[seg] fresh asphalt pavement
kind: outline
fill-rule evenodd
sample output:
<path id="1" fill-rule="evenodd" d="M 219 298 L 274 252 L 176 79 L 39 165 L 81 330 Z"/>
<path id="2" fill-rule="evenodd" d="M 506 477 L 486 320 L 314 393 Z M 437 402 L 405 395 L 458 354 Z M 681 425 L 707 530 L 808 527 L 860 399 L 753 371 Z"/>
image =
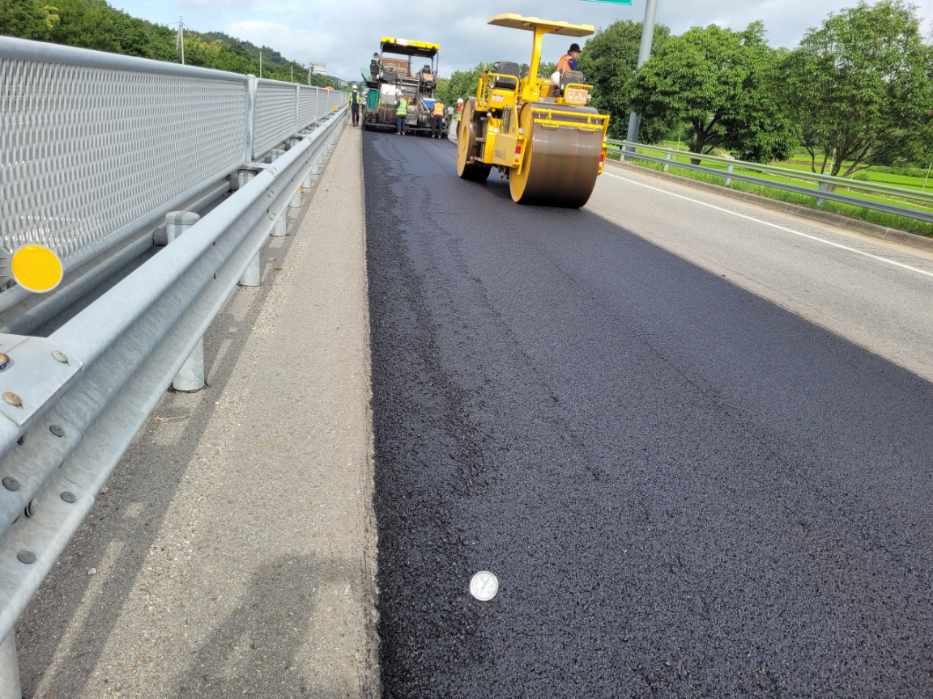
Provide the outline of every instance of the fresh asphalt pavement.
<path id="1" fill-rule="evenodd" d="M 486 186 L 458 181 L 453 171 L 454 147 L 426 139 L 369 133 L 363 140 L 373 369 L 382 677 L 385 696 L 929 696 L 933 691 L 933 387 L 915 365 L 921 352 L 890 357 L 823 308 L 822 298 L 859 300 L 854 280 L 888 290 L 892 309 L 903 284 L 918 317 L 929 313 L 933 279 L 883 262 L 803 238 L 775 244 L 775 224 L 796 230 L 803 224 L 772 212 L 742 219 L 638 186 L 603 177 L 590 206 L 580 211 L 515 206 L 495 175 Z M 780 283 L 724 254 L 733 274 L 720 271 L 710 252 L 675 251 L 676 241 L 662 240 L 675 218 L 692 236 L 757 235 L 761 246 L 781 246 L 782 260 L 795 250 L 817 270 L 798 301 L 782 297 Z M 499 576 L 501 590 L 490 603 L 469 596 L 469 576 L 485 568 Z M 931 346 L 924 324 L 906 339 Z M 887 316 L 878 328 L 883 335 L 897 320 Z M 906 266 L 927 270 L 922 259 Z"/>

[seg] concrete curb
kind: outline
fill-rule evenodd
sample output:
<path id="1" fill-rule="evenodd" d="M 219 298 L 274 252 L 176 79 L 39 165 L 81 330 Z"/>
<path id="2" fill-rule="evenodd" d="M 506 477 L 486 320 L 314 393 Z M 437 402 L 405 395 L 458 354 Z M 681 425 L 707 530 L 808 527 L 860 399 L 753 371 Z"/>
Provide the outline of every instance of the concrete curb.
<path id="1" fill-rule="evenodd" d="M 762 196 L 692 179 L 674 174 L 661 172 L 616 161 L 607 161 L 614 167 L 644 174 L 660 180 L 675 180 L 680 184 L 755 204 L 778 212 L 787 213 L 818 222 L 826 223 L 873 238 L 897 243 L 925 251 L 933 251 L 933 238 L 907 232 L 863 221 L 842 215 L 813 209 Z"/>

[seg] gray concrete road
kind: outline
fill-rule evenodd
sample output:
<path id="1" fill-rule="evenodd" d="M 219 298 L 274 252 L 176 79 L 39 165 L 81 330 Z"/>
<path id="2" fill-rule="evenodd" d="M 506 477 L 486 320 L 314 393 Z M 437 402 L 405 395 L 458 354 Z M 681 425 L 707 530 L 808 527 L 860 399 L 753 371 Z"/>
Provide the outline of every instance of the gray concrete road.
<path id="1" fill-rule="evenodd" d="M 475 185 L 456 179 L 451 144 L 369 133 L 364 141 L 376 455 L 382 677 L 386 696 L 504 697 L 757 696 L 921 697 L 933 695 L 933 385 L 922 377 L 930 375 L 932 266 L 925 256 L 685 188 L 658 191 L 657 179 L 621 172 L 603 178 L 589 208 L 580 211 L 515 206 L 502 182 Z M 482 568 L 498 574 L 502 587 L 490 603 L 469 596 L 469 577 Z"/>
<path id="2" fill-rule="evenodd" d="M 637 168 L 609 166 L 587 209 L 672 253 L 856 343 L 933 382 L 933 353 L 930 349 L 933 332 L 933 246 L 929 252 L 871 238 L 833 226 L 777 212 L 644 173 Z"/>
<path id="3" fill-rule="evenodd" d="M 26 696 L 56 697 L 285 696 L 342 697 L 372 696 L 379 693 L 375 631 L 375 534 L 372 512 L 370 381 L 359 131 L 347 128 L 296 234 L 272 241 L 265 259 L 263 288 L 238 290 L 206 338 L 210 388 L 194 395 L 167 394 L 146 429 L 118 467 L 95 509 L 17 627 Z"/>

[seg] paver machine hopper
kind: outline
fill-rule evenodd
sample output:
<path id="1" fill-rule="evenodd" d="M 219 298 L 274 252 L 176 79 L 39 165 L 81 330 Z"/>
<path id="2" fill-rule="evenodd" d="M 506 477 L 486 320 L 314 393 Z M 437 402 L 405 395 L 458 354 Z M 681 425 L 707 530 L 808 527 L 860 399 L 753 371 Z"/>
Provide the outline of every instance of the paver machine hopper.
<path id="1" fill-rule="evenodd" d="M 590 36 L 595 30 L 594 26 L 547 20 L 508 13 L 492 17 L 488 24 L 533 32 L 531 62 L 525 75 L 515 62 L 498 62 L 482 74 L 476 94 L 465 103 L 458 129 L 457 173 L 462 179 L 484 182 L 494 166 L 508 176 L 511 196 L 515 202 L 579 208 L 586 203 L 604 166 L 609 118 L 588 105 L 592 88 L 578 71 L 565 71 L 558 83 L 538 76 L 544 35 L 550 34 L 575 37 Z"/>
<path id="2" fill-rule="evenodd" d="M 431 111 L 434 107 L 437 76 L 439 45 L 435 43 L 392 37 L 382 37 L 380 41 L 380 52 L 373 57 L 369 76 L 364 76 L 368 90 L 364 126 L 368 129 L 394 129 L 396 122 L 396 110 L 401 96 L 406 99 L 408 106 L 404 129 L 407 133 L 431 133 Z M 422 59 L 428 62 L 419 67 Z"/>

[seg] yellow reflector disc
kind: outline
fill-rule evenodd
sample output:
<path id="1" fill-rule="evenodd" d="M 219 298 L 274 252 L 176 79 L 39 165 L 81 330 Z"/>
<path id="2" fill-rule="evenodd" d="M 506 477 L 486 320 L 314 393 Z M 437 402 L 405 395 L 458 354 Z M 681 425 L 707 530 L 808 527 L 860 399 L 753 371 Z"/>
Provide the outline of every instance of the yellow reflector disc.
<path id="1" fill-rule="evenodd" d="M 46 246 L 35 244 L 19 247 L 13 254 L 11 265 L 13 279 L 18 285 L 31 292 L 38 293 L 46 293 L 56 288 L 62 280 L 63 274 L 63 266 L 55 252 Z"/>

